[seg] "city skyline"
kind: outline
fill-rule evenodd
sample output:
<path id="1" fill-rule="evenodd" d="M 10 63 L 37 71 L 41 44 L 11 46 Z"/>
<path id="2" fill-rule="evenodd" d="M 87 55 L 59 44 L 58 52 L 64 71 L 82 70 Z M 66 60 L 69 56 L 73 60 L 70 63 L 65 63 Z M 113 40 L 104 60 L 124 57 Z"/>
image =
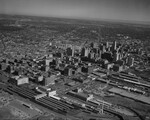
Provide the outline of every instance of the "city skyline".
<path id="1" fill-rule="evenodd" d="M 40 16 L 52 17 L 69 18 L 75 18 L 86 19 L 99 20 L 103 19 L 118 20 L 137 21 L 141 21 L 150 22 L 150 17 L 149 13 L 150 9 L 150 1 L 146 0 L 110 0 L 82 0 L 25 0 L 27 1 L 21 0 L 1 0 L 0 3 L 0 13 L 3 14 L 12 14 Z"/>

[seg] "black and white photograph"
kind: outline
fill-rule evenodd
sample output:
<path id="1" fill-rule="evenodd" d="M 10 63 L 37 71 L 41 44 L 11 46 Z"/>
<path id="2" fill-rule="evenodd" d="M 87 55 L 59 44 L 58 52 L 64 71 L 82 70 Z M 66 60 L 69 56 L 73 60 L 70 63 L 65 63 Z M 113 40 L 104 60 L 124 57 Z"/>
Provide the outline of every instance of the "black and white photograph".
<path id="1" fill-rule="evenodd" d="M 150 120 L 150 0 L 0 0 L 0 120 Z"/>

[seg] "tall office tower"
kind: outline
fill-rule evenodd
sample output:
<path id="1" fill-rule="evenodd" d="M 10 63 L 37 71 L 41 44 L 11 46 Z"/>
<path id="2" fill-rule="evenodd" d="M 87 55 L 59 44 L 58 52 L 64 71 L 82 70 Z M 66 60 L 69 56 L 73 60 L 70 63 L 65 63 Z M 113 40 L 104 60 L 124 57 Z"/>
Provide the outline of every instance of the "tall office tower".
<path id="1" fill-rule="evenodd" d="M 87 47 L 85 50 L 85 52 L 84 56 L 87 57 L 88 57 L 90 51 Z"/>
<path id="2" fill-rule="evenodd" d="M 106 44 L 106 48 L 109 48 L 109 42 L 107 40 Z"/>
<path id="3" fill-rule="evenodd" d="M 131 56 L 129 56 L 127 60 L 127 65 L 129 66 L 133 66 L 134 64 L 134 58 Z"/>
<path id="4" fill-rule="evenodd" d="M 72 52 L 72 48 L 68 47 L 66 50 L 66 54 L 69 56 L 72 56 L 73 50 Z"/>
<path id="5" fill-rule="evenodd" d="M 45 61 L 46 65 L 45 63 L 46 67 L 45 65 L 45 70 L 48 71 L 50 67 L 50 62 L 54 61 L 53 60 L 53 58 L 51 57 L 48 58 L 47 57 Z"/>
<path id="6" fill-rule="evenodd" d="M 74 56 L 75 52 L 75 48 L 76 47 L 72 46 L 72 58 Z"/>
<path id="7" fill-rule="evenodd" d="M 116 52 L 115 51 L 113 60 L 115 63 L 118 59 L 119 61 L 119 54 L 120 53 Z"/>
<path id="8" fill-rule="evenodd" d="M 106 48 L 103 44 L 102 49 L 103 54 L 105 51 L 106 53 Z"/>
<path id="9" fill-rule="evenodd" d="M 108 50 L 109 53 L 111 51 L 111 47 L 109 45 Z"/>
<path id="10" fill-rule="evenodd" d="M 81 50 L 81 56 L 84 56 L 85 52 L 85 48 L 83 47 Z"/>
<path id="11" fill-rule="evenodd" d="M 82 48 L 81 52 L 81 56 L 88 57 L 90 50 L 87 48 Z"/>
<path id="12" fill-rule="evenodd" d="M 102 51 L 100 49 L 99 53 L 99 57 L 101 60 L 102 55 Z"/>
<path id="13" fill-rule="evenodd" d="M 119 59 L 120 61 L 123 57 L 121 52 L 119 55 Z"/>
<path id="14" fill-rule="evenodd" d="M 88 56 L 91 60 L 92 59 L 95 57 L 95 53 L 93 52 L 92 52 L 88 54 Z"/>
<path id="15" fill-rule="evenodd" d="M 116 50 L 117 46 L 117 42 L 115 40 L 113 43 L 113 50 Z"/>

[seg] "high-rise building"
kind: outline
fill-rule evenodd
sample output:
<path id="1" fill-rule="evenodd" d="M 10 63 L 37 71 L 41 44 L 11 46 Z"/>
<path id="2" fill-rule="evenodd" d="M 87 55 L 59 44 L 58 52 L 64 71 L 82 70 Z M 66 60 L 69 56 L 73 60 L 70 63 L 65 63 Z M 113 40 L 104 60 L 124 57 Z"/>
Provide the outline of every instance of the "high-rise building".
<path id="1" fill-rule="evenodd" d="M 82 48 L 81 52 L 81 56 L 88 57 L 90 50 L 87 48 Z"/>
<path id="2" fill-rule="evenodd" d="M 123 57 L 122 53 L 120 53 L 119 55 L 119 59 L 120 61 Z"/>
<path id="3" fill-rule="evenodd" d="M 84 56 L 85 52 L 85 48 L 82 48 L 81 51 L 81 56 Z"/>
<path id="4" fill-rule="evenodd" d="M 64 70 L 64 75 L 71 76 L 72 74 L 72 68 L 66 67 Z"/>
<path id="5" fill-rule="evenodd" d="M 92 59 L 95 57 L 95 53 L 94 52 L 91 52 L 91 54 L 90 52 L 88 56 L 91 60 Z"/>
<path id="6" fill-rule="evenodd" d="M 75 51 L 75 47 L 73 46 L 69 47 L 66 49 L 66 54 L 69 56 L 74 56 Z"/>
<path id="7" fill-rule="evenodd" d="M 117 42 L 115 40 L 113 43 L 113 50 L 116 50 L 117 48 Z"/>
<path id="8" fill-rule="evenodd" d="M 45 77 L 43 81 L 44 86 L 46 86 L 50 84 L 55 84 L 56 76 L 57 75 L 50 75 L 49 77 Z"/>
<path id="9" fill-rule="evenodd" d="M 72 58 L 74 56 L 75 52 L 75 48 L 76 47 L 72 46 Z"/>
<path id="10" fill-rule="evenodd" d="M 113 61 L 116 62 L 118 59 L 119 61 L 119 53 L 117 52 L 114 53 L 114 57 Z"/>
<path id="11" fill-rule="evenodd" d="M 71 47 L 69 47 L 66 49 L 66 53 L 68 56 L 72 56 L 72 52 L 73 52 Z"/>
<path id="12" fill-rule="evenodd" d="M 133 66 L 134 64 L 134 58 L 131 56 L 128 57 L 127 65 L 129 66 Z"/>
<path id="13" fill-rule="evenodd" d="M 85 50 L 85 55 L 83 56 L 88 57 L 88 55 L 90 51 L 87 47 Z"/>
<path id="14" fill-rule="evenodd" d="M 45 63 L 46 67 L 45 65 L 45 71 L 48 71 L 50 67 L 50 64 L 53 60 L 53 58 L 46 58 Z"/>
<path id="15" fill-rule="evenodd" d="M 102 51 L 100 49 L 99 53 L 99 57 L 102 58 Z"/>
<path id="16" fill-rule="evenodd" d="M 106 44 L 106 48 L 109 48 L 109 42 L 107 40 Z"/>
<path id="17" fill-rule="evenodd" d="M 106 53 L 106 48 L 103 44 L 102 49 L 103 54 L 105 51 Z"/>

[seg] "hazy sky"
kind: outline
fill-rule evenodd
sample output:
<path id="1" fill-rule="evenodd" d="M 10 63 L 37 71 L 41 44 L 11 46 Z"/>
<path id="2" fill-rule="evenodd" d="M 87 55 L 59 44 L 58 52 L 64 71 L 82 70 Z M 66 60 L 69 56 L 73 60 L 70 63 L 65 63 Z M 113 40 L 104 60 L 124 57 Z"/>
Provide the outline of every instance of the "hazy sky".
<path id="1" fill-rule="evenodd" d="M 95 19 L 108 19 L 127 20 L 146 21 L 150 22 L 150 0 L 0 0 L 0 13 L 13 14 L 21 14 L 30 15 L 45 16 L 74 18 Z"/>

